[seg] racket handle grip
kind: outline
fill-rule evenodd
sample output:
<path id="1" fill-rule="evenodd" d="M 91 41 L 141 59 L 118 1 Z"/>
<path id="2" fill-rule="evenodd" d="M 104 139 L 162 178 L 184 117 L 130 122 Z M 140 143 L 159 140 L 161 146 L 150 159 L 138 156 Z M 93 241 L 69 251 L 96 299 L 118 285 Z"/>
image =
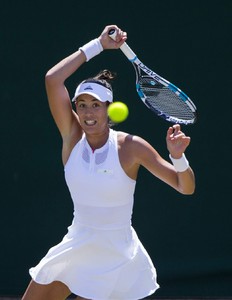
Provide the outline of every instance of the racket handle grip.
<path id="1" fill-rule="evenodd" d="M 137 57 L 135 53 L 133 51 L 128 45 L 125 41 L 121 46 L 120 48 L 121 50 L 124 54 L 130 61 L 134 61 Z M 110 29 L 108 33 L 110 37 L 114 40 L 116 39 L 117 31 L 114 29 Z"/>

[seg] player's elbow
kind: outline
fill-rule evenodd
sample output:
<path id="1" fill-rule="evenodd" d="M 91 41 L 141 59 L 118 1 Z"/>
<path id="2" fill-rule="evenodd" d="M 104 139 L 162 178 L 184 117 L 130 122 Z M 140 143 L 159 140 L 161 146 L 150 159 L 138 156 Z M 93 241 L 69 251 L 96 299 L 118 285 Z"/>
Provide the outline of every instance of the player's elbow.
<path id="1" fill-rule="evenodd" d="M 195 178 L 193 173 L 190 168 L 188 172 L 179 173 L 178 180 L 178 184 L 177 184 L 179 192 L 185 195 L 192 195 L 195 191 Z"/>
<path id="2" fill-rule="evenodd" d="M 183 187 L 179 189 L 179 192 L 184 195 L 193 195 L 195 191 L 195 185 L 190 185 L 192 186 Z"/>
<path id="3" fill-rule="evenodd" d="M 193 195 L 194 194 L 194 190 L 190 190 L 182 192 L 183 195 Z"/>
<path id="4" fill-rule="evenodd" d="M 45 75 L 45 80 L 46 84 L 52 83 L 56 78 L 55 74 L 50 69 Z"/>
<path id="5" fill-rule="evenodd" d="M 58 72 L 53 68 L 49 70 L 45 75 L 45 82 L 47 86 L 51 86 L 59 84 L 63 84 L 64 80 L 65 80 L 62 75 L 63 74 L 59 74 L 59 72 Z"/>

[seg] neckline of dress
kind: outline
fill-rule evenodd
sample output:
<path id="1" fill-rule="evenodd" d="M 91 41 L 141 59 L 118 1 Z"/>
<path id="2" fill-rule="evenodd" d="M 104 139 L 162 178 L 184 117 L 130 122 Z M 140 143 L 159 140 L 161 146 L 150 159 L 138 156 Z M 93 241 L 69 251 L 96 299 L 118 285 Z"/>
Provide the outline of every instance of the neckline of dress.
<path id="1" fill-rule="evenodd" d="M 88 150 L 93 154 L 100 153 L 107 149 L 109 146 L 109 141 L 111 136 L 112 130 L 110 129 L 108 138 L 105 143 L 102 147 L 96 149 L 92 149 L 92 148 L 89 143 L 86 137 L 86 134 L 85 137 L 85 143 Z"/>

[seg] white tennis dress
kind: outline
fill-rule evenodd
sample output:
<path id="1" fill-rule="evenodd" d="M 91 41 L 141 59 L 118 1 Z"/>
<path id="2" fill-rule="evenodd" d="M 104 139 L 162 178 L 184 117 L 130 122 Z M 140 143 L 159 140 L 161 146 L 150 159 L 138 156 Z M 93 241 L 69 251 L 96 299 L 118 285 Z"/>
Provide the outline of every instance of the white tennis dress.
<path id="1" fill-rule="evenodd" d="M 89 299 L 99 300 L 140 299 L 154 293 L 159 286 L 156 280 L 156 271 L 148 254 L 139 240 L 131 224 L 131 220 L 136 182 L 127 176 L 121 166 L 118 155 L 117 132 L 111 129 L 109 139 L 103 147 L 93 152 L 88 143 L 85 136 L 76 144 L 65 166 L 65 176 L 74 204 L 74 216 L 73 221 L 62 241 L 57 245 L 52 247 L 36 267 L 30 269 L 30 274 L 35 282 L 42 284 L 47 284 L 53 281 L 60 281 L 67 285 L 72 293 L 76 294 Z"/>

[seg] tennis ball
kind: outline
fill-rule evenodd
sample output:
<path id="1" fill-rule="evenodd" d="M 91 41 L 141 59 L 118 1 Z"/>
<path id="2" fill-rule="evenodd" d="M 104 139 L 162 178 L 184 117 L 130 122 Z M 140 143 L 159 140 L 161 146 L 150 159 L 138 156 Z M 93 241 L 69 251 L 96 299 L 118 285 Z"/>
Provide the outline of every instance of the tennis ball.
<path id="1" fill-rule="evenodd" d="M 127 105 L 125 103 L 118 101 L 117 102 L 111 103 L 108 108 L 108 115 L 111 120 L 116 123 L 119 123 L 125 121 L 128 116 L 129 112 Z"/>

